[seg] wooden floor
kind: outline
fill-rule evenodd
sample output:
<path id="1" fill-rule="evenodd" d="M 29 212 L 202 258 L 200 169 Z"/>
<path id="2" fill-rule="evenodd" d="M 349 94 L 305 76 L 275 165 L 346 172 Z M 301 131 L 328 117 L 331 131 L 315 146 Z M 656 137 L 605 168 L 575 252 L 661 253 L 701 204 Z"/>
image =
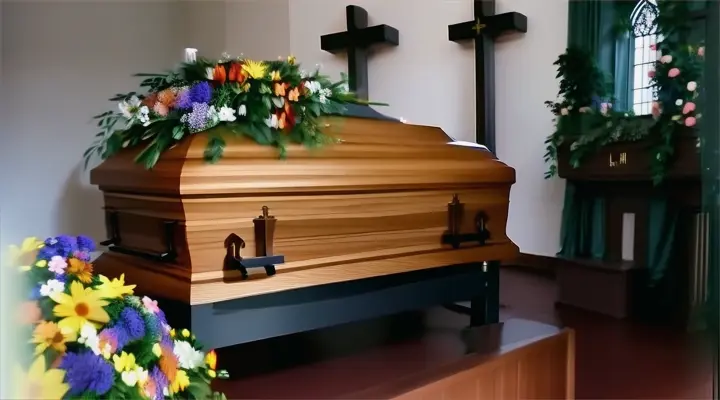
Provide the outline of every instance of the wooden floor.
<path id="1" fill-rule="evenodd" d="M 501 276 L 501 319 L 522 318 L 573 328 L 576 332 L 576 398 L 581 399 L 710 399 L 712 394 L 710 353 L 702 338 L 666 328 L 646 326 L 567 308 L 555 309 L 555 282 L 550 278 L 511 269 L 503 269 Z M 372 326 L 359 329 L 349 329 L 316 335 L 311 339 L 264 341 L 252 346 L 224 349 L 220 353 L 221 367 L 231 367 L 231 380 L 218 383 L 217 389 L 223 390 L 229 398 L 298 399 L 348 399 L 343 393 L 351 387 L 359 387 L 384 378 L 382 369 L 400 371 L 418 363 L 430 364 L 454 357 L 457 345 L 453 340 L 457 335 L 450 334 L 452 346 L 448 347 L 448 333 L 441 333 L 443 346 L 438 345 L 438 329 L 434 331 L 435 339 L 406 337 L 378 350 L 371 347 L 360 351 L 362 341 L 370 340 Z M 424 313 L 422 317 L 449 332 L 467 324 L 467 317 L 441 309 L 433 309 Z M 392 321 L 396 326 L 394 335 L 401 337 L 404 329 L 416 323 L 411 314 L 404 320 Z M 281 366 L 291 353 L 299 366 Z M 312 359 L 317 353 L 326 353 L 322 360 L 331 360 L 318 363 Z"/>
<path id="2" fill-rule="evenodd" d="M 576 394 L 578 399 L 707 399 L 712 398 L 712 370 L 709 350 L 701 336 L 685 334 L 672 329 L 622 321 L 599 315 L 566 308 L 555 309 L 555 282 L 549 278 L 515 270 L 504 270 L 501 276 L 501 302 L 504 306 L 500 318 L 523 317 L 560 326 L 568 326 L 576 330 Z"/>

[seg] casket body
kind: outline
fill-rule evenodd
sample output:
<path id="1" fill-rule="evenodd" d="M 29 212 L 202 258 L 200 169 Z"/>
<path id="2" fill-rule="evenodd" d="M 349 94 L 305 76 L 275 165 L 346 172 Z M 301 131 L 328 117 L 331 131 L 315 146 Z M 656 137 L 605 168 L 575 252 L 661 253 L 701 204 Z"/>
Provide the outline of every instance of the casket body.
<path id="1" fill-rule="evenodd" d="M 109 251 L 95 261 L 97 271 L 114 276 L 124 273 L 127 280 L 137 284 L 140 292 L 197 305 L 307 287 L 473 262 L 501 260 L 515 257 L 518 250 L 506 234 L 510 187 L 516 179 L 514 170 L 479 148 L 448 145 L 449 139 L 442 129 L 358 118 L 328 119 L 328 132 L 340 141 L 317 150 L 289 145 L 286 159 L 278 159 L 277 150 L 242 138 L 228 140 L 224 156 L 216 165 L 202 160 L 208 133 L 194 135 L 162 155 L 154 169 L 148 170 L 132 161 L 140 149 L 128 149 L 101 164 L 91 172 L 91 182 L 103 190 L 109 236 L 121 238 L 123 248 L 159 255 L 171 247 L 177 256 L 166 262 Z M 233 233 L 245 240 L 242 257 L 255 257 L 254 220 L 266 205 L 276 220 L 273 242 L 273 253 L 285 256 L 285 263 L 277 265 L 277 275 L 253 274 L 243 281 L 239 271 L 227 269 L 225 241 Z M 477 215 L 482 212 L 489 237 L 484 243 L 464 242 L 458 249 L 442 243 L 441 237 L 448 229 L 448 205 L 456 194 L 464 207 L 461 231 L 472 232 L 477 226 Z"/>

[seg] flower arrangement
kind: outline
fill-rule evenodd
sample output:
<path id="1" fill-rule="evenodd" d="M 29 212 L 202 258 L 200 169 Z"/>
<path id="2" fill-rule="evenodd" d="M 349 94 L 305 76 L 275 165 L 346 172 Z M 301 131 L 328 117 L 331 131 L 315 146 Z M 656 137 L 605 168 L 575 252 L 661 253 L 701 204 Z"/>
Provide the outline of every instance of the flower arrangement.
<path id="1" fill-rule="evenodd" d="M 547 138 L 545 160 L 549 164 L 546 179 L 557 174 L 557 148 L 564 144 L 570 144 L 570 164 L 576 168 L 585 156 L 610 143 L 638 141 L 647 138 L 651 140 L 652 168 L 654 184 L 662 183 L 667 168 L 673 159 L 675 138 L 683 131 L 694 128 L 701 117 L 696 101 L 699 96 L 699 87 L 703 69 L 704 47 L 689 41 L 692 20 L 689 16 L 690 10 L 687 2 L 658 0 L 659 15 L 655 23 L 659 42 L 651 48 L 657 55 L 654 67 L 649 73 L 650 83 L 657 96 L 651 107 L 652 120 L 648 121 L 636 117 L 630 113 L 614 111 L 608 95 L 608 81 L 599 70 L 590 54 L 580 49 L 570 49 L 557 60 L 558 76 L 561 80 L 558 102 L 545 102 L 554 115 L 556 131 Z"/>
<path id="2" fill-rule="evenodd" d="M 94 274 L 89 254 L 96 249 L 94 242 L 86 237 L 57 236 L 41 242 L 34 238 L 25 239 L 21 247 L 11 248 L 11 256 L 18 267 L 29 295 L 19 308 L 22 327 L 31 347 L 25 368 L 20 368 L 16 379 L 15 398 L 22 399 L 179 399 L 225 399 L 222 394 L 211 392 L 210 383 L 214 378 L 227 376 L 224 371 L 217 371 L 217 357 L 214 351 L 203 353 L 200 345 L 187 329 L 176 331 L 169 326 L 163 312 L 153 299 L 133 295 L 135 285 L 125 285 L 124 276 L 113 279 Z"/>
<path id="3" fill-rule="evenodd" d="M 218 61 L 196 58 L 194 49 L 186 49 L 186 62 L 174 71 L 162 74 L 135 74 L 144 78 L 140 85 L 148 91 L 142 95 L 135 92 L 117 95 L 109 100 L 118 102 L 118 111 L 109 111 L 94 117 L 101 131 L 96 135 L 97 139 L 84 155 L 86 165 L 94 154 L 105 160 L 124 148 L 144 144 L 144 150 L 137 155 L 136 161 L 152 169 L 163 152 L 188 136 L 220 126 L 228 128 L 208 133 L 210 137 L 205 153 L 206 161 L 215 162 L 221 159 L 225 145 L 225 135 L 248 136 L 261 145 L 275 146 L 284 158 L 286 143 L 298 143 L 312 148 L 332 141 L 322 131 L 321 116 L 342 113 L 347 104 L 381 104 L 361 101 L 348 91 L 345 80 L 334 82 L 319 72 L 319 68 L 309 74 L 303 71 L 293 56 L 273 61 L 258 61 L 240 58 L 233 58 L 226 54 Z"/>

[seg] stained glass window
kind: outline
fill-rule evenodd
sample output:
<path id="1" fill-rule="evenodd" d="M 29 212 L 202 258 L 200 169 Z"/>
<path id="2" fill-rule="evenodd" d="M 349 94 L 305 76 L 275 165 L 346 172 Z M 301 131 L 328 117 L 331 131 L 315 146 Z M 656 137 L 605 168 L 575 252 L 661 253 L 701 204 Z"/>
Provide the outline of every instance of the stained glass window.
<path id="1" fill-rule="evenodd" d="M 650 49 L 658 42 L 658 36 L 656 33 L 656 25 L 655 21 L 658 15 L 658 8 L 655 0 L 639 0 L 632 13 L 631 18 L 634 40 L 633 81 L 633 110 L 636 115 L 645 115 L 650 114 L 652 102 L 657 99 L 657 94 L 650 85 L 650 72 L 654 70 L 654 64 L 657 58 L 656 51 Z"/>

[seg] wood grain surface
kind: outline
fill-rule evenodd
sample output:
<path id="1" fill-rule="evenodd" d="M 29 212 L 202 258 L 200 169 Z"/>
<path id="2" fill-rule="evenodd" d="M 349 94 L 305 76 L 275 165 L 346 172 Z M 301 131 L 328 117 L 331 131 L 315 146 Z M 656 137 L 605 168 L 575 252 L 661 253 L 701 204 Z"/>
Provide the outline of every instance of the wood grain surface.
<path id="1" fill-rule="evenodd" d="M 162 222 L 168 220 L 178 221 L 173 242 L 179 254 L 174 262 L 160 265 L 135 258 L 113 254 L 102 256 L 96 263 L 97 269 L 115 273 L 155 276 L 157 282 L 173 281 L 184 288 L 192 283 L 194 290 L 184 289 L 177 296 L 193 303 L 211 302 L 274 291 L 461 263 L 512 258 L 517 254 L 517 248 L 506 235 L 510 188 L 515 181 L 515 171 L 483 150 L 446 144 L 451 140 L 441 129 L 392 122 L 350 118 L 327 119 L 327 132 L 339 141 L 320 150 L 309 150 L 296 145 L 289 146 L 286 159 L 280 160 L 275 149 L 257 144 L 246 138 L 229 140 L 222 160 L 213 166 L 202 159 L 208 137 L 206 133 L 191 136 L 164 154 L 152 171 L 132 162 L 139 149 L 128 149 L 106 161 L 91 172 L 91 182 L 104 191 L 105 209 L 117 212 L 118 226 L 123 246 L 149 252 L 164 252 Z M 275 253 L 285 255 L 286 264 L 278 266 L 278 276 L 270 280 L 254 279 L 244 282 L 226 282 L 240 275 L 233 271 L 223 271 L 224 241 L 232 232 L 243 238 L 247 245 L 241 256 L 254 257 L 253 219 L 260 214 L 264 205 L 277 220 L 274 242 Z M 488 216 L 487 227 L 491 235 L 486 247 L 452 249 L 441 244 L 440 237 L 447 227 L 447 205 L 456 193 L 465 205 L 463 231 L 472 231 L 476 213 L 482 211 Z M 359 263 L 368 267 L 350 269 L 346 265 Z"/>

